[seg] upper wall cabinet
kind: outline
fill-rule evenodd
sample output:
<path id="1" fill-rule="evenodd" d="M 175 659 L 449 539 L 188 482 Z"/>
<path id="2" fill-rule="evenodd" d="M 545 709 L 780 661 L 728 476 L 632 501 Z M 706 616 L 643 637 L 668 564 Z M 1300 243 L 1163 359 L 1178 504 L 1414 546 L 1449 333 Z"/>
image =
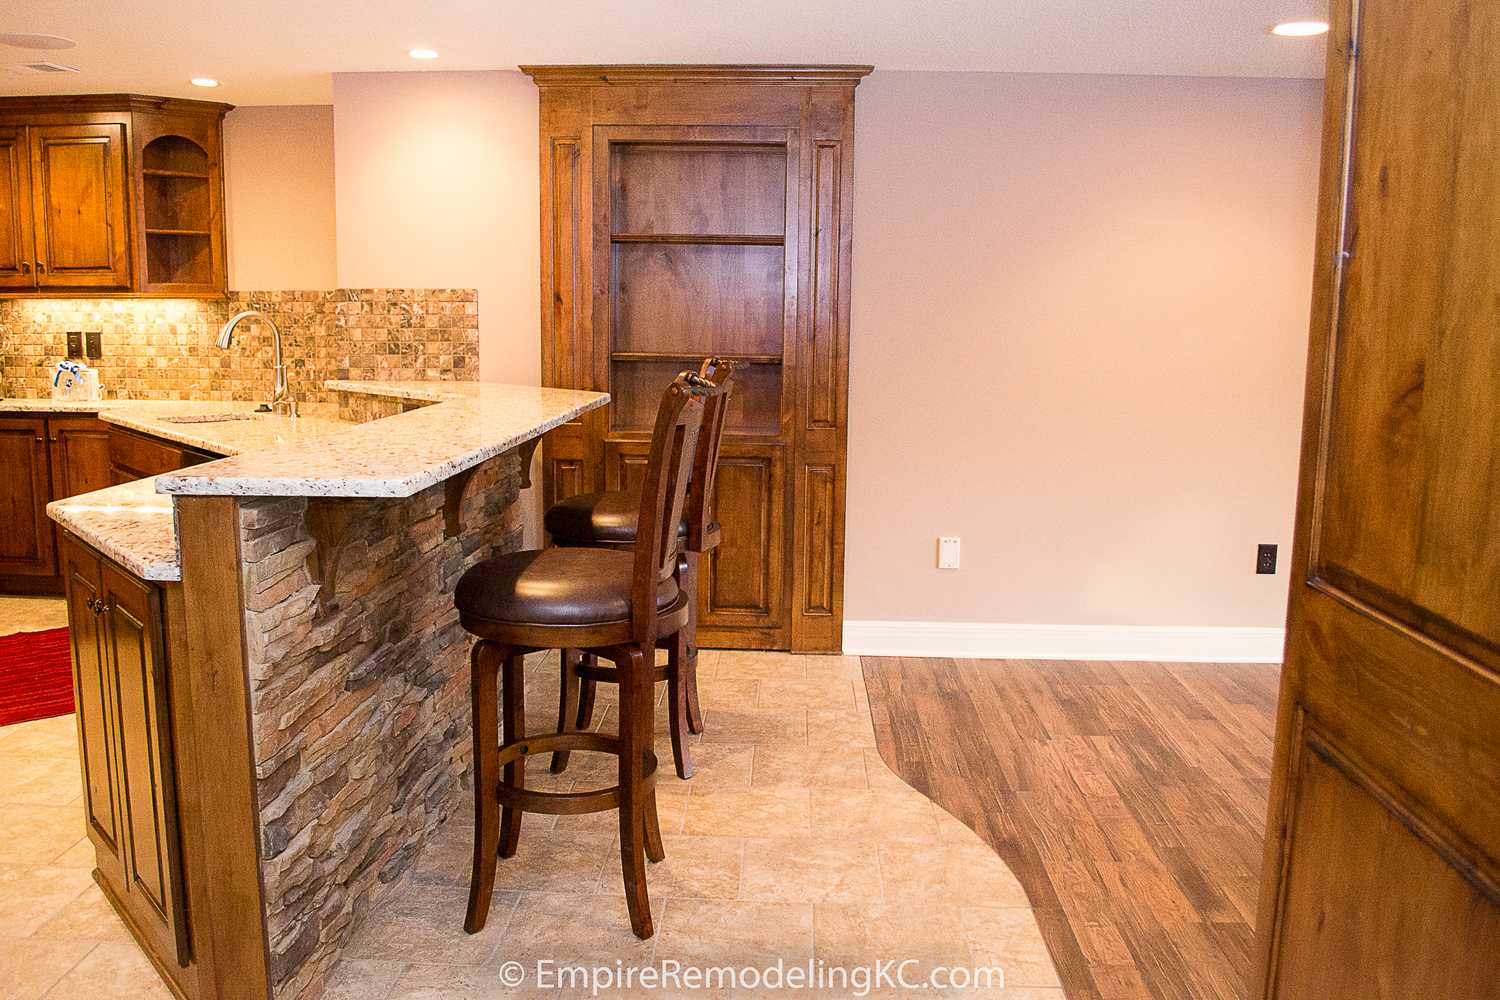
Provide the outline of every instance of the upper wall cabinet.
<path id="1" fill-rule="evenodd" d="M 124 95 L 0 98 L 0 297 L 79 295 L 221 297 L 226 289 L 221 123 L 230 106 L 217 103 Z"/>

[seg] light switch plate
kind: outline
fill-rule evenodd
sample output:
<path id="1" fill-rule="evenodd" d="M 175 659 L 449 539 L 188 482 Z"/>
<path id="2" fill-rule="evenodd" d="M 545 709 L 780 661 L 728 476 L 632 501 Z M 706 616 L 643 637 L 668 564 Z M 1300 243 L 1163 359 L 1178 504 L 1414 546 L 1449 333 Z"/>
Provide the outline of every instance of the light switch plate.
<path id="1" fill-rule="evenodd" d="M 102 331 L 88 331 L 84 333 L 85 347 L 85 357 L 94 361 L 102 358 Z"/>
<path id="2" fill-rule="evenodd" d="M 938 540 L 938 569 L 958 569 L 960 565 L 960 538 L 956 536 L 940 536 Z"/>
<path id="3" fill-rule="evenodd" d="M 67 331 L 66 336 L 66 355 L 68 359 L 80 359 L 84 357 L 83 335 L 81 331 Z"/>

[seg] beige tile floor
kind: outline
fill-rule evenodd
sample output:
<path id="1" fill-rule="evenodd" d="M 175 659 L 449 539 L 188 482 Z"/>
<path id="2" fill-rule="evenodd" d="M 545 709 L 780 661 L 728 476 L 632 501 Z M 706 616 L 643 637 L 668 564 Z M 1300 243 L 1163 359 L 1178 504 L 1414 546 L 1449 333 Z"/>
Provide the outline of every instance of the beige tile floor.
<path id="1" fill-rule="evenodd" d="M 664 716 L 659 718 L 662 771 L 658 794 L 667 860 L 648 869 L 657 936 L 642 943 L 631 934 L 622 896 L 613 812 L 584 817 L 527 816 L 518 856 L 500 862 L 489 926 L 473 937 L 463 932 L 471 834 L 467 814 L 455 815 L 424 853 L 408 878 L 369 909 L 327 986 L 332 999 L 434 1000 L 587 995 L 587 991 L 540 987 L 533 978 L 538 960 L 594 966 L 755 966 L 823 964 L 824 969 L 913 959 L 907 976 L 922 977 L 934 966 L 1004 968 L 1006 989 L 935 992 L 938 996 L 983 995 L 1022 1000 L 1063 1000 L 1062 992 L 1022 889 L 1008 868 L 974 834 L 891 774 L 877 754 L 857 657 L 704 651 L 699 670 L 708 732 L 692 740 L 698 774 L 688 783 L 672 775 Z M 66 717 L 0 728 L 0 771 L 9 777 L 0 793 L 0 1000 L 163 998 L 170 996 L 90 879 L 91 849 L 83 838 L 73 719 Z M 528 785 L 554 789 L 594 787 L 612 782 L 612 758 L 577 753 L 567 774 L 553 778 L 536 762 Z M 556 661 L 539 659 L 528 667 L 527 714 L 538 730 L 555 724 Z M 603 991 L 610 996 L 852 996 L 854 989 L 827 990 Z M 33 601 L 26 616 L 3 600 L 0 623 L 35 630 L 56 610 Z M 614 691 L 601 687 L 599 725 L 613 728 Z M 520 962 L 527 979 L 517 987 L 501 982 L 506 962 Z M 904 997 L 912 992 L 898 987 L 869 994 Z"/>

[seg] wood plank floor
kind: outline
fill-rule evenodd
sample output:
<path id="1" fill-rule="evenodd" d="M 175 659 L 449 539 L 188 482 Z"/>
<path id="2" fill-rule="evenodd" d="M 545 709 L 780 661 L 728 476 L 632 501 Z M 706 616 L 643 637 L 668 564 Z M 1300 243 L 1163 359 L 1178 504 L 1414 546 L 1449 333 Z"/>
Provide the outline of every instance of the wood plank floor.
<path id="1" fill-rule="evenodd" d="M 1069 998 L 1243 998 L 1247 995 L 1271 756 L 1279 668 L 1273 665 L 957 661 L 865 657 L 862 663 L 880 751 L 888 766 L 992 844 L 1026 888 Z"/>

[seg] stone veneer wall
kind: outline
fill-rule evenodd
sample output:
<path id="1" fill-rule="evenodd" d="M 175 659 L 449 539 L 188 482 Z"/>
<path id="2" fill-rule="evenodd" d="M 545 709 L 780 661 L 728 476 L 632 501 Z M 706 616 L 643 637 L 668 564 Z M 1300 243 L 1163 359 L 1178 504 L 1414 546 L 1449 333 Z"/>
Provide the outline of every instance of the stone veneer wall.
<path id="1" fill-rule="evenodd" d="M 472 289 L 342 289 L 327 291 L 233 291 L 226 300 L 73 298 L 0 301 L 0 396 L 48 397 L 53 366 L 65 358 L 67 331 L 102 331 L 103 358 L 92 363 L 99 368 L 107 399 L 268 399 L 273 385 L 271 336 L 257 325 L 241 325 L 231 348 L 220 350 L 214 342 L 220 327 L 235 311 L 255 307 L 271 316 L 283 332 L 283 347 L 294 397 L 305 402 L 335 402 L 335 395 L 322 388 L 324 379 L 478 379 L 478 337 L 477 292 Z"/>
<path id="2" fill-rule="evenodd" d="M 481 466 L 467 486 L 460 536 L 445 540 L 442 485 L 401 500 L 337 501 L 362 505 L 340 563 L 334 610 L 319 618 L 307 562 L 315 546 L 304 525 L 305 499 L 243 499 L 239 505 L 253 740 L 257 769 L 262 871 L 267 903 L 273 989 L 277 1000 L 317 996 L 362 911 L 410 868 L 428 837 L 464 797 L 472 754 L 466 659 L 469 644 L 451 600 L 457 579 L 474 561 L 520 547 L 519 460 L 513 451 Z"/>

